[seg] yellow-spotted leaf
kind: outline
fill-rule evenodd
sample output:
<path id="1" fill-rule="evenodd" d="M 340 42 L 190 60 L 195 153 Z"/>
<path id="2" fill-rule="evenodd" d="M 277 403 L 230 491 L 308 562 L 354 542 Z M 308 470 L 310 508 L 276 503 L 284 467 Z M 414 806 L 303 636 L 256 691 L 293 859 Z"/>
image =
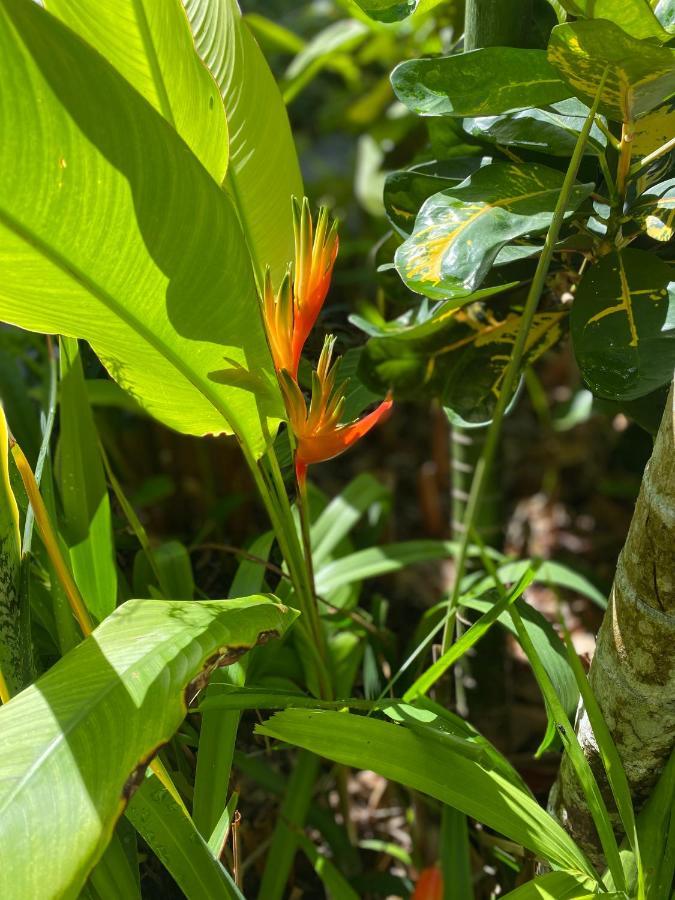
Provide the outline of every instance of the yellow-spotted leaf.
<path id="1" fill-rule="evenodd" d="M 396 96 L 413 112 L 425 116 L 457 116 L 462 117 L 498 115 L 525 108 L 543 106 L 562 100 L 572 95 L 571 90 L 548 60 L 543 50 L 527 50 L 504 47 L 492 47 L 446 57 L 409 60 L 396 67 L 392 73 L 391 80 Z"/>
<path id="2" fill-rule="evenodd" d="M 258 308 L 255 283 L 246 244 L 232 203 L 169 124 L 103 57 L 37 4 L 16 0 L 3 0 L 0 12 L 0 320 L 31 330 L 87 339 L 117 382 L 154 416 L 171 427 L 188 434 L 235 433 L 252 454 L 261 455 L 283 410 Z"/>
<path id="3" fill-rule="evenodd" d="M 632 151 L 635 156 L 644 156 L 653 152 L 669 141 L 675 134 L 675 102 L 671 101 L 658 107 L 637 121 L 634 134 Z"/>
<path id="4" fill-rule="evenodd" d="M 576 357 L 585 380 L 595 395 L 614 400 L 632 400 L 650 393 L 672 379 L 675 362 L 675 283 L 671 267 L 650 252 L 630 248 L 604 257 L 585 273 L 578 288 L 571 314 L 571 330 Z"/>
<path id="5" fill-rule="evenodd" d="M 433 195 L 422 205 L 412 234 L 397 250 L 395 260 L 397 270 L 408 287 L 433 299 L 446 299 L 468 295 L 479 286 L 502 248 L 516 238 L 545 231 L 550 224 L 565 176 L 561 172 L 538 164 L 495 163 L 480 169 L 459 185 Z M 566 215 L 570 216 L 592 190 L 593 184 L 577 184 L 572 189 Z"/>
<path id="6" fill-rule="evenodd" d="M 675 177 L 652 186 L 639 197 L 632 205 L 629 210 L 630 215 L 637 220 L 652 239 L 663 242 L 667 242 L 671 240 L 675 231 Z"/>
<path id="7" fill-rule="evenodd" d="M 195 51 L 190 28 L 180 0 L 115 0 L 114 4 L 98 0 L 44 0 L 44 6 L 104 56 L 154 107 L 176 129 L 205 167 L 219 183 L 226 174 L 228 156 L 228 133 L 225 112 L 217 86 Z"/>
<path id="8" fill-rule="evenodd" d="M 639 39 L 654 39 L 664 42 L 670 39 L 670 35 L 664 28 L 652 9 L 648 0 L 560 0 L 562 6 L 573 15 L 587 18 L 608 20 L 619 26 L 628 34 Z"/>
<path id="9" fill-rule="evenodd" d="M 629 35 L 611 21 L 597 19 L 579 21 L 557 26 L 552 30 L 548 48 L 548 59 L 585 102 L 592 103 L 604 78 L 599 111 L 616 122 L 631 121 L 644 115 L 658 106 L 675 91 L 675 51 L 652 42 L 637 39 Z"/>
<path id="10" fill-rule="evenodd" d="M 456 422 L 475 426 L 488 422 L 500 393 L 501 386 L 521 321 L 520 314 L 503 299 L 491 300 L 489 308 L 478 300 L 486 299 L 487 291 L 479 291 L 470 297 L 473 302 L 461 309 L 449 308 L 450 302 L 426 322 L 403 329 L 398 332 L 371 338 L 362 352 L 358 374 L 368 386 L 380 393 L 392 388 L 401 399 L 427 399 L 431 397 L 439 398 Z M 527 340 L 525 362 L 532 362 L 560 338 L 564 315 L 555 311 L 535 314 Z"/>

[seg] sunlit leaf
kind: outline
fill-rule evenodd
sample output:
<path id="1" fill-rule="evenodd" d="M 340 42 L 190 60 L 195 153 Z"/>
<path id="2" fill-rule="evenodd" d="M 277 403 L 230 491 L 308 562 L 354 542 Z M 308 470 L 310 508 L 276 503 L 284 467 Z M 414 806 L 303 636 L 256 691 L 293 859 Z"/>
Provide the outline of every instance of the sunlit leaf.
<path id="1" fill-rule="evenodd" d="M 629 209 L 629 214 L 639 221 L 646 232 L 652 239 L 667 243 L 672 239 L 675 229 L 675 177 L 652 186 L 639 196 Z"/>
<path id="2" fill-rule="evenodd" d="M 636 124 L 633 142 L 633 153 L 637 156 L 644 156 L 656 150 L 670 140 L 675 132 L 675 105 L 672 101 L 658 107 L 638 120 Z"/>
<path id="3" fill-rule="evenodd" d="M 192 434 L 235 432 L 253 453 L 261 454 L 269 439 L 267 429 L 281 413 L 281 403 L 260 317 L 248 252 L 231 202 L 160 115 L 98 54 L 35 4 L 8 0 L 0 12 L 0 129 L 4 137 L 0 149 L 0 319 L 31 330 L 59 333 L 88 340 L 115 379 L 151 413 L 170 427 Z"/>
<path id="4" fill-rule="evenodd" d="M 177 131 L 215 179 L 220 183 L 226 173 L 228 156 L 228 133 L 225 113 L 216 84 L 202 64 L 195 50 L 190 29 L 180 0 L 116 0 L 113 4 L 97 0 L 43 0 L 43 5 L 104 56 L 154 107 Z"/>
<path id="5" fill-rule="evenodd" d="M 558 871 L 548 873 L 538 877 L 505 895 L 504 900 L 581 900 L 596 895 L 593 889 L 593 881 L 576 873 Z M 600 897 L 607 897 L 607 893 L 601 893 Z"/>
<path id="6" fill-rule="evenodd" d="M 115 552 L 110 505 L 95 425 L 88 399 L 82 365 L 77 341 L 64 337 L 60 343 L 60 404 L 57 478 L 63 513 L 63 537 L 67 545 L 74 577 L 88 609 L 99 622 L 114 610 L 117 600 L 117 577 L 115 565 Z"/>
<path id="7" fill-rule="evenodd" d="M 418 4 L 419 0 L 355 0 L 355 3 L 371 18 L 381 22 L 388 23 L 399 21 L 412 14 L 415 10 Z"/>
<path id="8" fill-rule="evenodd" d="M 564 179 L 563 173 L 540 164 L 494 163 L 478 170 L 458 186 L 449 188 L 429 198 L 420 209 L 412 235 L 397 249 L 395 258 L 397 270 L 408 287 L 434 299 L 445 299 L 470 293 L 479 287 L 500 251 L 508 242 L 527 234 L 535 234 L 546 230 L 550 224 Z M 573 187 L 566 213 L 568 217 L 592 191 L 593 184 L 578 184 Z"/>
<path id="9" fill-rule="evenodd" d="M 631 121 L 649 112 L 660 104 L 675 91 L 675 50 L 631 37 L 615 24 L 603 19 L 577 21 L 557 26 L 552 30 L 548 48 L 548 58 L 584 101 L 591 104 L 606 74 L 599 107 L 600 112 L 616 122 Z"/>
<path id="10" fill-rule="evenodd" d="M 258 277 L 270 266 L 275 279 L 281 278 L 293 256 L 293 229 L 290 197 L 304 194 L 298 160 L 285 107 L 275 80 L 260 49 L 242 19 L 236 0 L 183 0 L 193 32 L 198 53 L 214 77 L 220 89 L 226 110 L 230 136 L 230 161 L 225 185 L 237 210 Z"/>
<path id="11" fill-rule="evenodd" d="M 337 712 L 289 709 L 274 716 L 256 730 L 266 736 L 286 741 L 343 764 L 377 772 L 385 777 L 432 796 L 470 815 L 558 865 L 592 876 L 592 871 L 580 851 L 557 823 L 524 791 L 493 768 L 462 752 L 461 738 L 445 740 L 441 729 L 434 735 L 365 717 Z M 471 750 L 471 742 L 467 741 L 467 751 Z"/>
<path id="12" fill-rule="evenodd" d="M 670 266 L 651 253 L 630 248 L 617 253 L 610 254 L 588 269 L 579 285 L 572 310 L 570 322 L 575 354 L 585 380 L 593 392 L 603 398 L 629 400 L 646 395 L 672 379 L 675 362 L 675 284 Z"/>
<path id="13" fill-rule="evenodd" d="M 0 709 L 0 726 L 4 748 L 0 766 L 0 894 L 4 897 L 42 897 L 47 883 L 52 897 L 74 897 L 105 848 L 113 828 L 159 746 L 170 739 L 186 713 L 186 688 L 190 697 L 203 684 L 212 668 L 230 663 L 257 642 L 282 633 L 294 618 L 294 613 L 262 597 L 234 601 L 199 602 L 132 600 L 117 609 L 81 644 L 60 660 L 50 671 Z"/>
<path id="14" fill-rule="evenodd" d="M 573 15 L 587 18 L 608 20 L 619 26 L 628 34 L 639 39 L 654 38 L 662 42 L 667 41 L 670 36 L 665 30 L 649 4 L 648 0 L 560 0 L 563 7 Z"/>
<path id="15" fill-rule="evenodd" d="M 504 47 L 491 47 L 446 57 L 411 60 L 402 63 L 393 70 L 391 78 L 397 97 L 412 111 L 425 116 L 451 116 L 466 117 L 498 115 L 525 108 L 545 106 L 572 96 L 570 89 L 547 59 L 544 50 L 527 50 Z"/>

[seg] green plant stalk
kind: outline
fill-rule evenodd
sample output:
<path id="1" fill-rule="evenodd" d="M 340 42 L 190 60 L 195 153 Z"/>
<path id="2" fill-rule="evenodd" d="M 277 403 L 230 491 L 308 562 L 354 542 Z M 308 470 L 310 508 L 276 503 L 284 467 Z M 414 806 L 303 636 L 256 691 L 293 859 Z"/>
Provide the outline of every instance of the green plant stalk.
<path id="1" fill-rule="evenodd" d="M 47 412 L 44 422 L 42 439 L 35 468 L 35 480 L 39 487 L 44 466 L 48 451 L 55 418 L 57 402 L 57 389 L 58 381 L 56 357 L 52 340 L 47 335 L 47 347 L 49 366 L 49 388 L 47 408 Z M 22 547 L 24 556 L 28 555 L 31 549 L 33 529 L 35 518 L 32 505 L 29 504 L 25 520 Z"/>
<path id="2" fill-rule="evenodd" d="M 265 507 L 282 554 L 286 562 L 302 615 L 296 625 L 304 647 L 313 663 L 318 683 L 325 700 L 331 697 L 331 683 L 325 657 L 316 641 L 311 623 L 318 615 L 315 605 L 313 592 L 308 584 L 305 562 L 298 538 L 296 526 L 276 458 L 272 451 L 269 452 L 270 466 L 274 483 L 270 483 L 262 468 L 250 453 L 244 442 L 241 448 L 253 477 L 259 494 Z M 278 474 L 274 475 L 275 463 Z"/>
<path id="3" fill-rule="evenodd" d="M 453 640 L 453 627 L 457 609 L 461 582 L 465 571 L 469 541 L 487 482 L 487 477 L 494 460 L 505 412 L 517 380 L 525 350 L 528 334 L 545 282 L 563 221 L 568 200 L 575 181 L 586 143 L 596 115 L 606 76 L 606 72 L 601 81 L 592 107 L 578 137 L 545 241 L 527 297 L 510 361 L 506 371 L 491 423 L 488 429 L 483 453 L 476 467 L 465 515 L 464 528 L 455 564 L 454 585 L 450 603 L 447 610 L 442 645 L 442 653 L 446 653 Z"/>
<path id="4" fill-rule="evenodd" d="M 266 900 L 281 900 L 291 864 L 297 848 L 296 830 L 302 829 L 311 803 L 313 789 L 318 775 L 320 762 L 319 757 L 307 751 L 301 751 L 297 757 L 293 771 L 279 811 L 279 818 L 267 858 L 259 895 Z"/>
<path id="5" fill-rule="evenodd" d="M 543 665 L 517 609 L 513 606 L 509 606 L 508 610 L 517 633 L 519 642 L 529 661 L 549 712 L 553 717 L 577 776 L 582 787 L 598 833 L 609 869 L 617 889 L 626 891 L 626 880 L 617 842 L 607 808 L 594 775 L 579 743 L 577 736 L 557 695 L 552 682 Z M 492 578 L 500 597 L 504 597 L 507 592 L 492 561 L 485 551 L 485 547 L 474 529 L 472 534 L 481 551 L 481 558 L 486 569 Z"/>
<path id="6" fill-rule="evenodd" d="M 94 625 L 69 568 L 61 552 L 54 528 L 43 500 L 34 474 L 22 450 L 14 438 L 10 436 L 10 446 L 15 463 L 20 474 L 31 506 L 34 511 L 36 523 L 45 548 L 84 637 L 91 635 Z M 150 767 L 180 805 L 187 816 L 187 811 L 179 794 L 161 760 L 157 757 L 150 762 Z"/>
<path id="7" fill-rule="evenodd" d="M 603 764 L 628 841 L 634 854 L 637 872 L 637 900 L 645 900 L 645 882 L 635 817 L 629 784 L 615 744 L 575 649 L 569 631 L 561 615 L 559 620 L 567 652 L 569 662 L 576 679 L 580 694 L 595 737 Z"/>

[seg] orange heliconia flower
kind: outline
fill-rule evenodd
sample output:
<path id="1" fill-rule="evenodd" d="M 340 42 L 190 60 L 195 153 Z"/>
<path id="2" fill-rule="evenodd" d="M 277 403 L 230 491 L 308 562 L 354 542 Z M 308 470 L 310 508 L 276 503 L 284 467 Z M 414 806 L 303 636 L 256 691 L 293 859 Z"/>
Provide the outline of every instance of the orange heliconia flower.
<path id="1" fill-rule="evenodd" d="M 418 878 L 412 898 L 412 900 L 442 900 L 443 896 L 443 879 L 440 867 L 436 865 L 423 869 Z"/>
<path id="2" fill-rule="evenodd" d="M 263 311 L 270 347 L 277 372 L 285 370 L 296 380 L 302 350 L 319 314 L 327 294 L 338 249 L 337 222 L 331 221 L 326 207 L 320 208 L 315 231 L 307 198 L 300 203 L 293 197 L 293 213 L 295 240 L 295 263 L 292 271 L 288 271 L 276 293 L 273 288 L 269 271 L 266 272 L 263 294 Z"/>
<path id="3" fill-rule="evenodd" d="M 392 407 L 392 400 L 389 396 L 373 411 L 359 420 L 340 425 L 340 418 L 345 405 L 344 383 L 336 388 L 335 383 L 338 362 L 331 364 L 335 337 L 329 335 L 325 340 L 317 368 L 312 377 L 312 389 L 309 411 L 300 387 L 285 369 L 280 372 L 280 382 L 292 430 L 297 442 L 295 458 L 297 480 L 300 485 L 304 485 L 307 467 L 311 464 L 334 458 L 346 450 L 375 426 Z"/>

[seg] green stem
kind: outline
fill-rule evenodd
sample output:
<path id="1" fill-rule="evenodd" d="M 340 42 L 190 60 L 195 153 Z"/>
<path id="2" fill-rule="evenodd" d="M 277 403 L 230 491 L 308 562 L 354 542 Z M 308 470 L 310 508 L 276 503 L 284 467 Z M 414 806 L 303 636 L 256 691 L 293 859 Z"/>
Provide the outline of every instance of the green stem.
<path id="1" fill-rule="evenodd" d="M 583 153 L 597 110 L 606 75 L 606 72 L 599 87 L 595 100 L 577 140 L 533 279 L 525 304 L 519 329 L 497 402 L 492 421 L 487 432 L 483 454 L 476 468 L 467 505 L 461 541 L 456 560 L 453 591 L 447 611 L 441 652 L 446 652 L 452 642 L 453 628 L 462 580 L 465 570 L 470 536 L 482 499 L 489 472 L 495 456 L 505 412 L 514 391 L 524 355 L 529 331 L 545 282 Z"/>

